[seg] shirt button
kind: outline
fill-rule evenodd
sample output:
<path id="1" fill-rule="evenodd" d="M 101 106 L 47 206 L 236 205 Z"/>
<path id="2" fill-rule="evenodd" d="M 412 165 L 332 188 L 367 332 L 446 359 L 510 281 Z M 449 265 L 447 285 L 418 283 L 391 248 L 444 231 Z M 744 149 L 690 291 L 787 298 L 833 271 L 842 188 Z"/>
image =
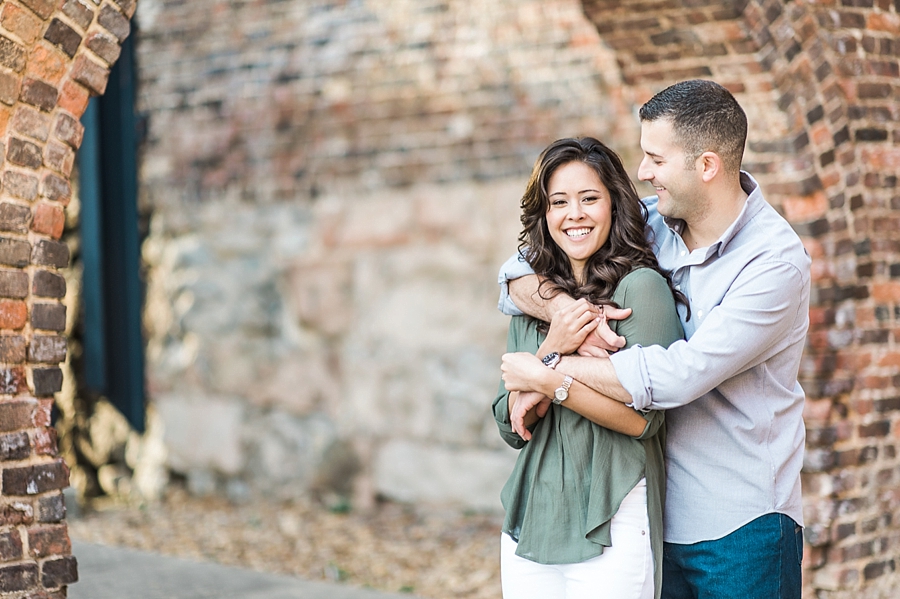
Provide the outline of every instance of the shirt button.
<path id="1" fill-rule="evenodd" d="M 698 318 L 702 318 L 703 316 L 703 312 L 702 310 L 698 310 Z"/>
<path id="2" fill-rule="evenodd" d="M 681 257 L 685 256 L 686 252 L 685 250 L 682 250 L 680 254 Z"/>

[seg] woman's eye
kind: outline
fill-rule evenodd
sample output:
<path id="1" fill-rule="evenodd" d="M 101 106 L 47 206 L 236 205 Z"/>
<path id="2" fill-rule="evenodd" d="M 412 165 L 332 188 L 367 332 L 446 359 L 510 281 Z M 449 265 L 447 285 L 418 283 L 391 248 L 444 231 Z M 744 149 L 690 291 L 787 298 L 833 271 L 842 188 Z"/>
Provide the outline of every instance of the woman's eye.
<path id="1" fill-rule="evenodd" d="M 590 196 L 583 198 L 583 202 L 588 203 L 590 203 L 598 200 L 599 199 L 595 196 Z"/>
<path id="2" fill-rule="evenodd" d="M 561 206 L 566 204 L 566 200 L 560 199 L 556 199 L 551 201 L 551 205 L 554 206 Z"/>

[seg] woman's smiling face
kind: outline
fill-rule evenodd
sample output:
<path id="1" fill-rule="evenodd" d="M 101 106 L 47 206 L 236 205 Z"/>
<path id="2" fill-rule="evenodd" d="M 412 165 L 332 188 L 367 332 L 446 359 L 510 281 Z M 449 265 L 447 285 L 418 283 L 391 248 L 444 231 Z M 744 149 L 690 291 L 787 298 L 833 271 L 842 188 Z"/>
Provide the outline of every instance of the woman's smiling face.
<path id="1" fill-rule="evenodd" d="M 577 161 L 567 163 L 557 168 L 550 177 L 547 188 L 549 203 L 546 219 L 549 232 L 553 240 L 569 258 L 576 280 L 583 283 L 583 269 L 588 259 L 607 242 L 611 226 L 611 196 L 595 170 L 586 164 Z"/>

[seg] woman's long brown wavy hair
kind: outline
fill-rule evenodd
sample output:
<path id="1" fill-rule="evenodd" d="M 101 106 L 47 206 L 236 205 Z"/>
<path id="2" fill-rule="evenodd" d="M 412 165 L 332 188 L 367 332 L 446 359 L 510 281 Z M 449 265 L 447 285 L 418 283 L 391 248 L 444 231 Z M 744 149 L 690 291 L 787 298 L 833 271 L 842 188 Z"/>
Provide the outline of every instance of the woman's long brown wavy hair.
<path id="1" fill-rule="evenodd" d="M 648 241 L 647 209 L 640 199 L 617 154 L 598 140 L 590 137 L 558 139 L 546 148 L 536 162 L 521 203 L 523 229 L 519 236 L 519 252 L 543 280 L 538 292 L 546 300 L 562 292 L 574 298 L 586 298 L 590 303 L 614 305 L 611 299 L 614 291 L 620 280 L 633 270 L 644 267 L 653 269 L 666 278 L 677 302 L 688 306 L 685 296 L 673 288 L 671 278 L 661 269 Z M 580 162 L 592 168 L 609 191 L 611 198 L 611 227 L 608 239 L 586 262 L 584 270 L 584 284 L 579 283 L 575 278 L 568 256 L 553 240 L 548 229 L 546 217 L 549 208 L 548 185 L 550 178 L 558 168 L 572 162 Z"/>

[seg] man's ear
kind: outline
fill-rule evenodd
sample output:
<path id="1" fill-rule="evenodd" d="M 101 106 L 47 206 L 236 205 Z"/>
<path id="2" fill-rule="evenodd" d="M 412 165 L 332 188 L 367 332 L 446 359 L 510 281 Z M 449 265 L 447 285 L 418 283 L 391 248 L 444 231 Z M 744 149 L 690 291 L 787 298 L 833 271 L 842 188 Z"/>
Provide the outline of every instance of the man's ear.
<path id="1" fill-rule="evenodd" d="M 711 182 L 723 169 L 722 160 L 720 156 L 713 152 L 707 151 L 700 155 L 697 160 L 698 167 L 701 172 L 701 177 L 704 182 Z"/>

